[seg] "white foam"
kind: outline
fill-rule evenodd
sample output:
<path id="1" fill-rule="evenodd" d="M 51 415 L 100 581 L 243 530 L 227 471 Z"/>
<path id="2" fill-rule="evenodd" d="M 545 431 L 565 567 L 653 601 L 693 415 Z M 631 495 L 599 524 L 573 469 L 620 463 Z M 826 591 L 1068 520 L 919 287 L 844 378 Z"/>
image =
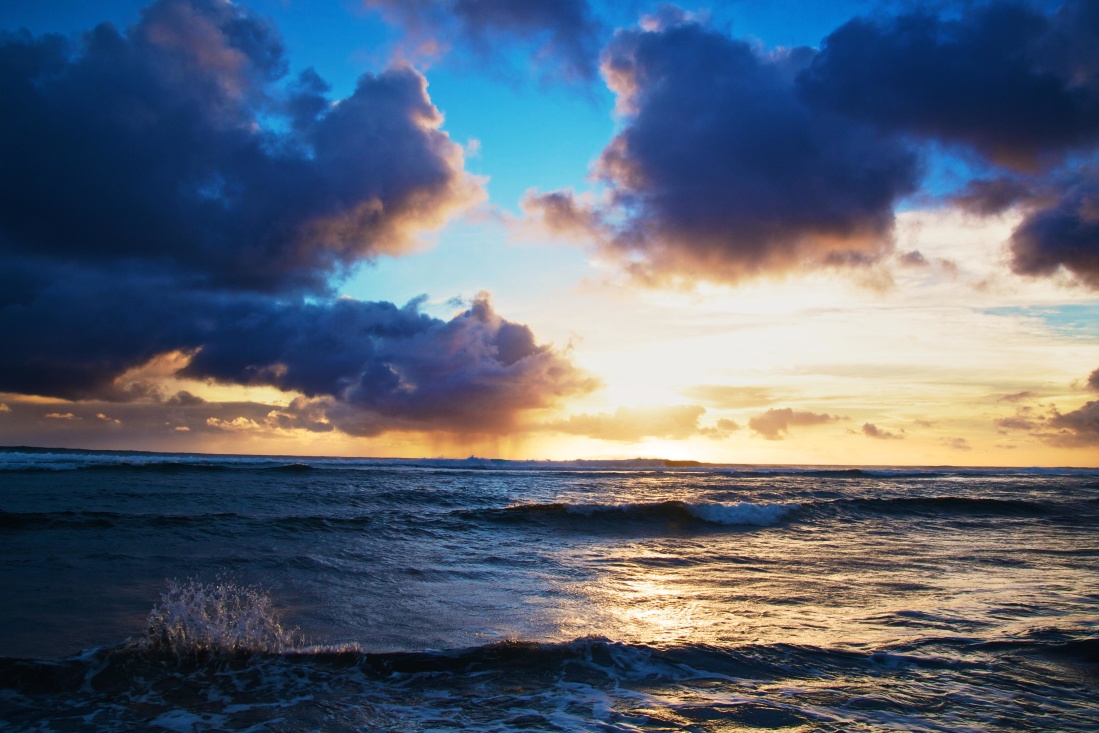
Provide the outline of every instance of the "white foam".
<path id="1" fill-rule="evenodd" d="M 800 504 L 793 503 L 755 504 L 747 501 L 733 504 L 711 503 L 686 504 L 688 511 L 693 515 L 705 521 L 726 525 L 771 526 L 779 522 L 792 512 L 800 509 Z"/>

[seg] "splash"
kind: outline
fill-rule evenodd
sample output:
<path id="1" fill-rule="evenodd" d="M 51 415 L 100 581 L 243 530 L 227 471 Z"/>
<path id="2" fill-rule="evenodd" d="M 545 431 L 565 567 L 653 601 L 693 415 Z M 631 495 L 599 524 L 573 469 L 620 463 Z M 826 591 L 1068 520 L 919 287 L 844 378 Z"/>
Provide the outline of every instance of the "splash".
<path id="1" fill-rule="evenodd" d="M 191 579 L 184 583 L 174 580 L 168 581 L 168 588 L 148 615 L 146 632 L 138 642 L 151 651 L 170 654 L 180 658 L 210 658 L 285 653 L 301 647 L 298 631 L 283 629 L 269 595 L 256 587 L 239 585 L 219 577 L 210 583 Z"/>

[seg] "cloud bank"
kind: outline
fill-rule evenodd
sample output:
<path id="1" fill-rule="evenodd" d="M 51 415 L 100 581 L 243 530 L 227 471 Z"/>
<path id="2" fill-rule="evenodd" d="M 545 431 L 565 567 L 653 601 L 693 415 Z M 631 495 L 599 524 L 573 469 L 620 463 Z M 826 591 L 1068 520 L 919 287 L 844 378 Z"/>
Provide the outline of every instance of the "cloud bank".
<path id="1" fill-rule="evenodd" d="M 893 252 L 894 208 L 919 188 L 929 153 L 943 150 L 967 162 L 973 178 L 953 199 L 970 210 L 986 215 L 1021 205 L 1026 216 L 1008 243 L 1010 266 L 1017 274 L 1042 277 L 1066 270 L 1087 287 L 1099 288 L 1099 235 L 1095 157 L 1099 136 L 1099 11 L 1093 2 L 1069 0 L 1053 11 L 1014 0 L 993 0 L 949 8 L 935 5 L 890 15 L 854 18 L 824 38 L 820 48 L 765 49 L 752 42 L 734 39 L 676 8 L 666 8 L 634 29 L 619 30 L 602 55 L 602 71 L 617 98 L 623 125 L 596 162 L 592 177 L 606 190 L 603 200 L 586 199 L 569 190 L 530 193 L 523 203 L 527 215 L 560 234 L 586 237 L 637 279 L 657 284 L 703 280 L 727 282 L 821 267 L 862 269 Z"/>
<path id="2" fill-rule="evenodd" d="M 547 223 L 586 221 L 608 251 L 641 279 L 659 282 L 678 276 L 731 281 L 803 267 L 872 263 L 890 248 L 894 201 L 916 188 L 917 160 L 905 147 L 865 126 L 805 105 L 797 95 L 794 80 L 813 55 L 809 48 L 767 54 L 746 42 L 732 39 L 686 16 L 672 13 L 632 30 L 620 30 L 602 55 L 603 72 L 616 95 L 626 123 L 597 160 L 595 175 L 610 190 L 610 201 L 598 212 L 587 212 L 568 191 L 530 196 L 525 203 L 529 212 L 547 216 Z"/>
<path id="3" fill-rule="evenodd" d="M 305 396 L 280 418 L 308 429 L 340 429 L 359 436 L 395 429 L 503 431 L 524 410 L 548 406 L 562 396 L 591 390 L 595 384 L 550 347 L 538 344 L 529 328 L 496 315 L 486 295 L 447 322 L 427 316 L 418 307 L 333 298 L 330 284 L 362 262 L 407 251 L 420 236 L 484 198 L 481 182 L 464 171 L 461 149 L 441 130 L 442 116 L 427 97 L 425 78 L 406 65 L 363 76 L 348 99 L 329 100 L 325 83 L 312 70 L 286 81 L 287 58 L 275 27 L 242 7 L 215 0 L 160 0 L 124 32 L 104 23 L 75 41 L 22 33 L 0 36 L 0 239 L 4 267 L 0 292 L 0 392 L 84 400 L 163 401 L 154 383 L 119 381 L 125 374 L 160 360 L 164 373 L 227 384 L 268 386 Z M 194 405 L 197 398 L 180 393 L 170 400 Z"/>

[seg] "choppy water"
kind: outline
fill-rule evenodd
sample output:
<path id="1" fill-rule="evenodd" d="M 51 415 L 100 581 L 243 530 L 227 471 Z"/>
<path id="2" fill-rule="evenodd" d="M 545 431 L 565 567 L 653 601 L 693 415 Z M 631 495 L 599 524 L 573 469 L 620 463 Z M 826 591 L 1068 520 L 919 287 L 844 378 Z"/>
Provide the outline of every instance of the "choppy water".
<path id="1" fill-rule="evenodd" d="M 1099 471 L 994 469 L 785 469 L 744 466 L 674 467 L 660 461 L 540 463 L 265 458 L 6 450 L 0 461 L 0 730 L 478 730 L 1095 731 L 1099 723 Z M 170 579 L 199 594 L 221 592 L 220 607 L 251 619 L 224 648 L 189 654 L 178 637 L 157 646 L 166 608 L 189 622 L 211 619 L 202 603 L 167 592 Z M 268 597 L 288 634 L 264 643 Z"/>

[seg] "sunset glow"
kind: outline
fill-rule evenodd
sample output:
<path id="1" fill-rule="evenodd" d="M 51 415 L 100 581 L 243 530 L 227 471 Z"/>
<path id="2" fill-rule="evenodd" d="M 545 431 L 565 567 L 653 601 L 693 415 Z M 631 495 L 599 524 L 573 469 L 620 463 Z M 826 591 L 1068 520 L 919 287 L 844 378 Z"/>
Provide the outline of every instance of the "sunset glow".
<path id="1" fill-rule="evenodd" d="M 492 17 L 382 0 L 313 9 L 292 1 L 116 0 L 95 4 L 26 3 L 0 11 L 1 170 L 0 445 L 296 455 L 569 459 L 652 457 L 720 463 L 892 465 L 1099 466 L 1099 181 L 1096 177 L 1099 93 L 1085 3 L 982 3 L 942 16 L 938 6 L 844 1 L 810 13 L 792 0 L 765 11 L 739 2 L 683 7 L 592 2 L 580 15 Z M 1011 56 L 994 41 L 1009 29 L 1031 55 Z"/>

